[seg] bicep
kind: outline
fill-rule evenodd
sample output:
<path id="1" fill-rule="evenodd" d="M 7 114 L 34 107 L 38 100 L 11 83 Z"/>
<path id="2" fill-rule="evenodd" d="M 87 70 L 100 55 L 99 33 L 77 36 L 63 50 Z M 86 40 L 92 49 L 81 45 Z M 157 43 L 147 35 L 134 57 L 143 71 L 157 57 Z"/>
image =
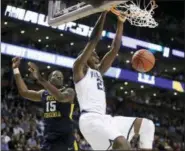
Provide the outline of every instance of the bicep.
<path id="1" fill-rule="evenodd" d="M 26 91 L 22 96 L 23 96 L 23 97 L 32 101 L 36 101 L 37 102 L 41 101 L 41 97 L 42 97 L 43 90 L 37 91 L 31 90 Z"/>

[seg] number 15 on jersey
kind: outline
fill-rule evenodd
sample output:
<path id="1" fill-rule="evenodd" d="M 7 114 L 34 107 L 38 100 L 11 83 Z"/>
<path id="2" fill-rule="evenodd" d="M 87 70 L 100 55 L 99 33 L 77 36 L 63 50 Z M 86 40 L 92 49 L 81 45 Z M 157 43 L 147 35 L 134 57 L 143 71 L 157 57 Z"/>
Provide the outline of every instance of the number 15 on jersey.
<path id="1" fill-rule="evenodd" d="M 46 102 L 46 112 L 52 112 L 56 111 L 56 101 L 50 101 Z"/>

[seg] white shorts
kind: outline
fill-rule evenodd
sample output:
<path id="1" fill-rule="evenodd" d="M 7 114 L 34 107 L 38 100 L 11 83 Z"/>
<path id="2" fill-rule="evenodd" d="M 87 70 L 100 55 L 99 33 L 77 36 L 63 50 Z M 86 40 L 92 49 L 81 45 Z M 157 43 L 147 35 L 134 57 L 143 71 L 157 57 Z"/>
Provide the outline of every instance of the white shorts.
<path id="1" fill-rule="evenodd" d="M 80 118 L 79 123 L 80 130 L 83 135 L 87 141 L 91 146 L 93 150 L 103 150 L 112 149 L 112 141 L 116 139 L 116 138 L 120 136 L 124 136 L 127 140 L 127 136 L 131 127 L 133 123 L 136 118 L 132 117 L 128 117 L 120 116 L 113 117 L 109 115 L 103 115 L 95 113 L 84 113 L 86 114 L 82 114 Z M 130 132 L 129 139 L 128 138 L 129 142 L 134 135 L 134 131 L 133 128 Z"/>

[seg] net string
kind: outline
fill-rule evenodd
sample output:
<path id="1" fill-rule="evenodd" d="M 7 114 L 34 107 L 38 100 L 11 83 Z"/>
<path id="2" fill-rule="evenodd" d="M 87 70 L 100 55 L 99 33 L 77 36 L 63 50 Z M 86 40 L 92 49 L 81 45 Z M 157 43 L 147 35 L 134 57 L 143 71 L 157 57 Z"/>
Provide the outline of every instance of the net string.
<path id="1" fill-rule="evenodd" d="M 144 4 L 144 9 L 142 9 L 140 8 L 141 4 L 140 0 L 137 0 L 136 3 L 136 5 L 133 1 L 129 1 L 129 3 L 125 2 L 111 8 L 111 11 L 115 14 L 121 17 L 126 17 L 129 22 L 133 25 L 143 27 L 148 27 L 153 28 L 157 26 L 159 24 L 154 20 L 153 16 L 154 12 L 155 11 L 153 10 L 157 8 L 157 6 L 154 0 L 150 0 L 146 7 L 145 5 L 145 0 L 144 1 L 143 6 Z M 150 6 L 150 10 L 149 8 Z"/>

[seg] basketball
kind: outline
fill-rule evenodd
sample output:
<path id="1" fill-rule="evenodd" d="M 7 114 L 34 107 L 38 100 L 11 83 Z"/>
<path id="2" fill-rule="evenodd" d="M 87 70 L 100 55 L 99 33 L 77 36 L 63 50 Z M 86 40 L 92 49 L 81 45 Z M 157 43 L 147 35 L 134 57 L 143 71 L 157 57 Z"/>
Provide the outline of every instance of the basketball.
<path id="1" fill-rule="evenodd" d="M 155 58 L 153 54 L 149 51 L 144 49 L 140 49 L 142 50 L 138 50 L 137 53 L 136 51 L 132 58 L 132 67 L 136 70 L 140 72 L 147 72 L 151 70 L 154 66 L 155 62 Z"/>

